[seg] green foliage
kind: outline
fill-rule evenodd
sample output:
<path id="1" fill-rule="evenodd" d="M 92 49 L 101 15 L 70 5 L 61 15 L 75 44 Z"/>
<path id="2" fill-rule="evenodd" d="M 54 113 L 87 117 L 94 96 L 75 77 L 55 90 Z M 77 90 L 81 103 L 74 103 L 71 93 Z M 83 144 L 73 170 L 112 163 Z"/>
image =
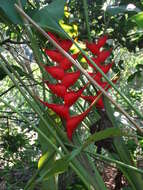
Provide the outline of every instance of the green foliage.
<path id="1" fill-rule="evenodd" d="M 26 140 L 23 136 L 22 134 L 14 134 L 16 135 L 7 133 L 3 135 L 2 134 L 1 140 L 3 143 L 2 145 L 4 149 L 8 152 L 12 153 L 16 153 L 18 150 L 18 149 L 22 148 L 25 143 L 26 145 Z"/>
<path id="2" fill-rule="evenodd" d="M 135 21 L 139 28 L 143 28 L 143 12 L 141 12 L 137 14 L 130 18 L 133 20 L 134 21 Z"/>
<path id="3" fill-rule="evenodd" d="M 127 130 L 129 125 L 121 124 L 121 115 L 118 119 L 114 117 L 114 111 L 109 102 L 105 99 L 106 111 L 114 127 L 97 132 L 91 136 L 89 130 L 90 126 L 93 122 L 98 120 L 97 114 L 91 114 L 81 126 L 72 142 L 69 142 L 66 136 L 64 122 L 55 114 L 52 115 L 51 111 L 44 109 L 39 103 L 35 97 L 41 97 L 46 101 L 56 100 L 56 96 L 52 97 L 43 83 L 41 85 L 41 80 L 45 74 L 40 64 L 56 64 L 49 61 L 43 52 L 43 47 L 49 46 L 53 48 L 50 43 L 45 44 L 46 39 L 36 32 L 31 25 L 30 36 L 28 29 L 23 25 L 23 21 L 13 5 L 19 1 L 13 0 L 0 1 L 1 31 L 0 38 L 8 64 L 3 63 L 7 69 L 0 68 L 0 79 L 2 84 L 0 89 L 2 97 L 6 102 L 5 106 L 1 101 L 0 108 L 6 114 L 10 107 L 15 114 L 14 120 L 12 120 L 13 113 L 8 114 L 7 123 L 10 123 L 11 131 L 3 127 L 6 121 L 2 114 L 2 125 L 0 129 L 3 133 L 0 140 L 3 147 L 3 153 L 7 167 L 3 167 L 0 175 L 6 182 L 7 189 L 23 189 L 24 185 L 28 182 L 25 188 L 30 190 L 38 188 L 44 190 L 58 190 L 57 176 L 61 176 L 65 174 L 69 175 L 69 169 L 76 174 L 76 180 L 67 186 L 67 190 L 74 189 L 94 189 L 101 190 L 106 189 L 104 182 L 98 170 L 98 165 L 85 148 L 88 146 L 89 151 L 96 154 L 96 148 L 93 144 L 107 138 L 113 138 L 114 144 L 116 150 L 114 153 L 104 147 L 98 157 L 99 162 L 108 160 L 104 158 L 105 154 L 111 157 L 108 161 L 116 163 L 117 168 L 121 170 L 128 181 L 130 188 L 125 188 L 137 190 L 141 189 L 143 185 L 141 177 L 142 170 L 138 170 L 135 163 L 136 159 L 136 155 L 132 158 L 134 153 L 138 148 L 134 142 L 132 136 L 134 134 L 129 134 L 120 127 L 124 126 Z M 139 1 L 131 1 L 136 7 L 130 11 L 128 10 L 129 0 L 123 1 L 117 1 L 111 5 L 110 3 L 105 10 L 103 1 L 97 0 L 98 1 L 88 0 L 87 3 L 89 11 L 89 22 L 92 40 L 96 40 L 98 36 L 107 33 L 112 40 L 109 40 L 110 46 L 117 47 L 114 53 L 118 59 L 116 63 L 117 68 L 120 70 L 121 74 L 119 89 L 131 99 L 140 110 L 142 109 L 142 104 L 138 105 L 142 98 L 141 85 L 136 85 L 137 82 L 141 82 L 143 70 L 142 60 L 138 58 L 138 54 L 134 54 L 135 61 L 130 61 L 131 55 L 128 51 L 136 51 L 138 48 L 138 53 L 142 47 L 143 32 L 137 29 L 136 24 L 142 29 L 142 12 L 135 15 L 135 13 L 142 10 L 142 3 Z M 64 32 L 58 22 L 64 19 L 63 23 L 68 23 L 79 27 L 79 35 L 78 39 L 84 40 L 88 38 L 83 7 L 83 2 L 75 0 L 68 1 L 69 13 L 69 17 L 64 18 L 64 6 L 67 0 L 43 1 L 28 1 L 22 0 L 23 9 L 46 31 L 50 31 L 55 32 L 63 36 Z M 26 68 L 28 59 L 23 54 L 22 42 L 32 49 L 35 59 Z M 12 178 L 9 172 L 12 168 L 22 172 L 22 175 L 27 174 L 27 178 L 20 183 L 20 178 L 16 177 Z M 113 98 L 124 107 L 134 117 L 135 115 L 129 105 L 125 103 L 117 93 Z M 85 104 L 81 99 L 78 104 L 74 106 L 72 112 L 76 112 L 80 113 L 82 109 L 86 108 L 89 105 Z M 36 139 L 32 145 L 30 140 L 33 140 L 33 132 L 31 127 L 38 132 L 38 142 Z M 7 52 L 12 50 L 16 58 L 7 59 Z M 14 88 L 5 90 L 10 87 L 12 83 L 7 76 L 14 80 Z M 79 88 L 86 79 L 83 77 L 76 88 Z M 142 149 L 142 137 L 137 139 Z M 95 95 L 95 89 L 91 87 L 89 91 Z M 74 31 L 66 25 L 65 28 L 68 28 L 71 35 Z M 55 83 L 52 79 L 48 78 L 48 82 Z M 13 130 L 18 126 L 22 131 Z M 33 62 L 37 62 L 39 67 L 35 66 Z M 127 58 L 122 56 L 123 50 Z M 38 170 L 36 165 L 39 159 Z M 111 72 L 109 78 L 115 73 Z M 14 166 L 10 167 L 9 161 Z M 19 65 L 14 62 L 20 61 Z M 58 99 L 56 103 L 61 103 Z M 28 172 L 24 169 L 28 167 Z M 13 40 L 15 45 L 12 44 Z"/>

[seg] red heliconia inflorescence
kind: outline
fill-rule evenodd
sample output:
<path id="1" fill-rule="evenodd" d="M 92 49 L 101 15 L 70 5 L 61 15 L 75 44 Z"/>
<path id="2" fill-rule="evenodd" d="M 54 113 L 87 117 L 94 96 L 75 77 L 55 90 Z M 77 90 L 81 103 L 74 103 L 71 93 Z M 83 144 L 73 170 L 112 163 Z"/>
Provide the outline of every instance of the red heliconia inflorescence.
<path id="1" fill-rule="evenodd" d="M 63 99 L 63 104 L 57 104 L 40 101 L 46 106 L 51 109 L 58 115 L 63 119 L 64 119 L 66 123 L 66 127 L 67 135 L 70 140 L 72 140 L 72 136 L 74 132 L 80 123 L 82 122 L 89 112 L 92 106 L 91 106 L 85 111 L 79 115 L 70 116 L 70 107 L 74 105 L 78 98 L 82 98 L 86 101 L 93 103 L 93 102 L 101 93 L 99 90 L 95 96 L 83 95 L 83 92 L 86 88 L 89 83 L 87 83 L 83 88 L 82 86 L 79 90 L 73 91 L 75 90 L 71 90 L 71 88 L 76 82 L 80 77 L 80 71 L 73 71 L 75 72 L 68 71 L 73 65 L 70 60 L 69 60 L 65 57 L 57 50 L 47 50 L 46 48 L 45 52 L 52 61 L 56 62 L 56 66 L 44 66 L 45 70 L 54 78 L 57 80 L 57 84 L 52 84 L 47 81 L 44 81 L 53 94 L 54 94 Z M 91 58 L 94 62 L 105 74 L 109 71 L 113 64 L 114 63 L 104 64 L 103 64 L 108 57 L 109 57 L 111 53 L 111 49 L 109 50 L 104 50 L 100 51 L 100 48 L 104 46 L 105 45 L 107 40 L 107 36 L 104 36 L 99 39 L 97 43 L 92 43 L 86 42 L 86 45 L 87 49 L 91 51 L 91 52 L 96 56 Z M 88 64 L 93 70 L 93 72 L 88 72 L 99 85 L 106 90 L 107 90 L 111 87 L 107 82 L 103 82 L 102 79 L 102 74 L 98 72 L 95 66 L 84 56 Z M 69 40 L 65 39 L 63 40 L 49 32 L 48 33 L 52 39 L 56 41 L 64 50 L 68 52 L 72 46 L 72 42 Z M 96 107 L 99 109 L 103 109 L 104 107 L 102 96 L 101 96 L 96 103 Z M 79 54 L 74 54 L 71 56 L 75 59 L 77 59 Z M 115 83 L 116 81 L 117 80 L 112 81 Z"/>

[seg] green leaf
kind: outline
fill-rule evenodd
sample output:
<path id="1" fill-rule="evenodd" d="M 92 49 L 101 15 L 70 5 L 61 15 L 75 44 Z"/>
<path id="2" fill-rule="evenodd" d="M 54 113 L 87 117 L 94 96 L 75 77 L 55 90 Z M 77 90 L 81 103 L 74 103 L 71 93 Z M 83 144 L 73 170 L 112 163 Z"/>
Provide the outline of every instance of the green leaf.
<path id="1" fill-rule="evenodd" d="M 140 84 L 142 84 L 143 80 L 142 75 L 143 77 L 143 72 L 141 67 L 139 68 L 138 66 L 138 70 L 134 73 L 128 77 L 127 81 L 128 83 L 133 82 L 137 83 L 139 85 L 134 84 L 136 85 L 136 88 L 140 88 Z"/>
<path id="2" fill-rule="evenodd" d="M 48 5 L 41 9 L 35 12 L 33 16 L 32 17 L 33 21 L 34 19 L 35 21 L 39 26 L 44 28 L 45 29 L 53 31 L 58 33 L 59 34 L 64 32 L 60 25 L 59 26 L 59 21 L 63 18 L 64 14 L 64 6 L 66 2 L 66 0 L 56 0 L 54 1 Z"/>
<path id="3" fill-rule="evenodd" d="M 125 187 L 121 190 L 133 190 L 129 187 Z"/>
<path id="4" fill-rule="evenodd" d="M 139 28 L 143 28 L 143 12 L 141 12 L 131 17 L 130 19 L 135 22 L 138 26 Z"/>
<path id="5" fill-rule="evenodd" d="M 84 149 L 86 147 L 92 143 L 108 138 L 126 135 L 128 135 L 124 133 L 126 132 L 124 132 L 119 128 L 109 128 L 107 129 L 106 129 L 102 131 L 96 133 L 90 136 L 83 145 Z"/>
<path id="6" fill-rule="evenodd" d="M 135 12 L 140 12 L 140 9 L 136 7 L 136 6 L 132 4 L 128 4 L 128 5 L 114 6 L 107 6 L 106 10 L 109 14 L 114 15 L 121 14 L 119 13 L 132 12 L 130 11 Z"/>
<path id="7" fill-rule="evenodd" d="M 132 82 L 132 81 L 135 77 L 135 73 L 131 75 L 130 75 L 127 80 L 128 83 Z"/>
<path id="8" fill-rule="evenodd" d="M 22 20 L 20 16 L 17 12 L 15 8 L 14 4 L 17 3 L 17 0 L 0 0 L 0 16 L 3 17 L 7 17 L 12 23 L 17 24 L 22 24 Z M 22 5 L 25 6 L 25 5 L 27 1 L 25 0 L 21 0 Z"/>

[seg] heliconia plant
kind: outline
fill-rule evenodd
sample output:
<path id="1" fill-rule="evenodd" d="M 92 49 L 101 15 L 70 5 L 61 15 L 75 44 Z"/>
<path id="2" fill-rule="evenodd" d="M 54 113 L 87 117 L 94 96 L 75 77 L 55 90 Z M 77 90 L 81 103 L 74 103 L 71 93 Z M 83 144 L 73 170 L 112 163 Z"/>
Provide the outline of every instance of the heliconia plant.
<path id="1" fill-rule="evenodd" d="M 67 135 L 70 140 L 72 140 L 72 136 L 74 132 L 78 126 L 84 119 L 90 111 L 93 105 L 94 100 L 102 93 L 99 90 L 95 96 L 82 94 L 89 84 L 89 83 L 77 90 L 71 90 L 71 86 L 75 85 L 76 81 L 80 79 L 80 71 L 71 71 L 71 67 L 74 65 L 56 49 L 52 50 L 45 49 L 46 54 L 53 62 L 57 62 L 55 66 L 50 66 L 44 65 L 45 71 L 49 74 L 55 79 L 57 80 L 57 84 L 52 84 L 48 81 L 44 81 L 52 93 L 59 97 L 63 99 L 63 104 L 57 104 L 45 102 L 40 100 L 43 104 L 54 111 L 58 115 L 65 120 L 66 126 Z M 107 36 L 104 36 L 99 39 L 97 43 L 92 43 L 86 42 L 86 46 L 87 50 L 92 52 L 91 53 L 95 56 L 91 58 L 102 70 L 105 74 L 109 72 L 114 63 L 104 64 L 105 60 L 109 57 L 111 53 L 111 49 L 109 50 L 100 50 L 105 45 L 108 38 Z M 79 98 L 81 98 L 91 103 L 90 107 L 82 113 L 78 115 L 74 115 L 74 116 L 70 114 L 70 107 L 74 105 Z M 88 72 L 99 85 L 107 91 L 111 86 L 107 82 L 103 82 L 101 73 L 98 72 L 93 64 L 85 57 L 87 63 L 93 70 L 93 72 Z M 69 40 L 64 40 L 49 32 L 48 33 L 64 50 L 68 52 L 72 46 L 72 42 Z M 100 97 L 96 103 L 96 108 L 100 109 L 104 108 L 102 97 Z M 79 58 L 78 57 L 79 53 L 78 54 L 74 54 L 71 56 L 75 59 Z M 113 80 L 114 84 L 117 80 Z"/>

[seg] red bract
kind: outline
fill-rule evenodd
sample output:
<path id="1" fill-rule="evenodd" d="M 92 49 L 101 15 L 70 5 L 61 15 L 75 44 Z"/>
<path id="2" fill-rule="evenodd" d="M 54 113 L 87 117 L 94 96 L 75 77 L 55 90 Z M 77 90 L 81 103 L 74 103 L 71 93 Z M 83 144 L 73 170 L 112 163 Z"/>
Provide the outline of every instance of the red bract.
<path id="1" fill-rule="evenodd" d="M 47 82 L 46 83 L 47 85 L 53 93 L 62 98 L 64 98 L 64 97 L 66 93 L 66 87 L 60 84 L 51 84 Z"/>
<path id="2" fill-rule="evenodd" d="M 108 38 L 108 36 L 106 35 L 100 38 L 99 39 L 97 43 L 97 46 L 100 48 L 104 46 L 105 45 Z"/>
<path id="3" fill-rule="evenodd" d="M 105 65 L 98 63 L 94 58 L 93 60 L 96 64 L 105 74 L 108 73 L 108 72 L 113 65 L 113 63 L 108 63 L 110 64 Z M 97 71 L 96 67 L 92 65 L 91 64 L 90 62 L 90 66 L 92 66 L 92 68 L 96 71 Z M 100 76 L 101 74 L 101 76 L 103 75 L 98 72 Z"/>
<path id="4" fill-rule="evenodd" d="M 95 73 L 92 73 L 88 72 L 88 74 L 92 77 L 93 77 L 94 80 L 98 83 L 100 83 L 102 76 L 99 72 Z"/>
<path id="5" fill-rule="evenodd" d="M 96 44 L 96 42 L 92 43 L 86 42 L 86 47 L 95 55 L 99 55 L 100 53 L 100 48 L 104 46 L 108 38 L 106 34 L 105 36 L 101 37 L 98 41 Z"/>
<path id="6" fill-rule="evenodd" d="M 45 66 L 45 70 L 49 73 L 50 73 L 50 75 L 54 78 L 58 80 L 62 80 L 64 78 L 65 74 L 63 69 L 57 66 Z"/>
<path id="7" fill-rule="evenodd" d="M 92 43 L 86 42 L 86 46 L 93 54 L 98 55 L 99 53 L 99 51 L 100 49 L 96 43 Z"/>
<path id="8" fill-rule="evenodd" d="M 101 69 L 105 74 L 108 73 L 108 72 L 113 65 L 113 63 L 111 63 L 106 65 L 100 66 Z"/>
<path id="9" fill-rule="evenodd" d="M 69 51 L 72 45 L 72 41 L 68 40 L 61 40 L 60 39 L 59 44 L 65 51 Z"/>
<path id="10" fill-rule="evenodd" d="M 71 68 L 72 64 L 72 63 L 69 59 L 65 57 L 66 58 L 64 58 L 58 62 L 60 67 L 65 70 L 67 70 Z M 74 59 L 77 59 L 78 55 L 79 54 L 76 54 L 72 55 L 73 60 Z"/>
<path id="11" fill-rule="evenodd" d="M 68 88 L 74 84 L 80 76 L 80 71 L 78 71 L 76 72 L 66 73 L 61 83 L 63 85 L 67 88 Z"/>
<path id="12" fill-rule="evenodd" d="M 105 50 L 101 51 L 98 57 L 100 63 L 102 63 L 110 56 L 111 52 L 111 50 Z"/>
<path id="13" fill-rule="evenodd" d="M 47 32 L 50 37 L 55 41 L 58 43 L 59 40 L 58 39 L 56 36 L 57 35 L 52 34 L 54 33 L 48 32 Z"/>
<path id="14" fill-rule="evenodd" d="M 65 106 L 66 105 L 56 104 L 51 104 L 47 102 L 45 102 L 41 100 L 39 101 L 44 104 L 46 106 L 51 109 L 58 115 L 62 118 L 66 120 L 69 118 L 69 107 Z"/>
<path id="15" fill-rule="evenodd" d="M 47 56 L 48 55 L 53 61 L 58 62 L 64 59 L 64 56 L 56 50 L 47 50 L 46 48 L 45 52 Z"/>
<path id="16" fill-rule="evenodd" d="M 82 98 L 87 101 L 91 103 L 96 99 L 98 95 L 94 96 L 90 95 L 92 96 L 88 95 L 90 96 L 81 95 Z M 99 99 L 96 103 L 95 106 L 100 109 L 103 109 L 104 107 L 104 106 L 103 102 L 102 97 L 100 98 Z"/>
<path id="17" fill-rule="evenodd" d="M 81 95 L 81 99 L 82 98 L 85 100 L 90 102 L 91 104 L 98 96 L 99 94 L 100 96 L 101 92 L 99 90 L 96 96 L 88 95 L 90 96 Z M 103 109 L 104 107 L 104 103 L 103 102 L 102 95 L 96 103 L 95 106 L 99 109 Z M 100 86 L 105 90 L 107 91 L 110 87 L 111 89 L 111 84 L 110 86 L 107 82 L 100 82 Z M 118 79 L 118 78 L 114 80 L 111 81 L 114 83 L 116 83 Z"/>
<path id="18" fill-rule="evenodd" d="M 71 140 L 72 139 L 72 135 L 75 130 L 78 126 L 84 119 L 87 115 L 89 113 L 90 109 L 87 109 L 86 111 L 79 115 L 73 116 L 68 119 L 66 124 L 67 134 L 68 138 Z"/>
<path id="19" fill-rule="evenodd" d="M 73 92 L 69 92 L 65 94 L 64 99 L 65 105 L 67 105 L 69 107 L 73 105 L 81 95 L 83 92 L 85 88 L 84 86 L 83 88 L 82 88 L 76 92 L 72 91 Z"/>
<path id="20" fill-rule="evenodd" d="M 99 58 L 98 57 L 96 58 L 92 58 L 94 57 L 91 58 L 93 62 L 98 66 L 100 67 L 101 64 Z M 89 66 L 92 67 L 96 72 L 96 67 L 92 64 L 94 63 L 92 63 L 84 56 L 84 57 L 86 60 Z"/>

